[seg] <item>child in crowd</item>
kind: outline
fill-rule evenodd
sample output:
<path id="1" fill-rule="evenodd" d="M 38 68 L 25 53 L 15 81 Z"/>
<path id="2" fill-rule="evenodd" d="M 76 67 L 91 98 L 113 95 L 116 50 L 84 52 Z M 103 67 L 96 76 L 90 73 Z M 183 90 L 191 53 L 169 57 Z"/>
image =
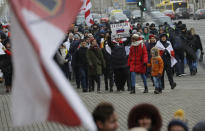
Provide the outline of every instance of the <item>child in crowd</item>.
<path id="1" fill-rule="evenodd" d="M 152 57 L 150 62 L 152 62 L 147 65 L 150 67 L 151 67 L 151 74 L 153 78 L 155 87 L 155 89 L 154 93 L 157 94 L 161 93 L 162 92 L 161 77 L 163 72 L 164 66 L 164 64 L 162 58 L 160 57 L 158 48 L 154 47 L 151 49 L 151 53 Z"/>

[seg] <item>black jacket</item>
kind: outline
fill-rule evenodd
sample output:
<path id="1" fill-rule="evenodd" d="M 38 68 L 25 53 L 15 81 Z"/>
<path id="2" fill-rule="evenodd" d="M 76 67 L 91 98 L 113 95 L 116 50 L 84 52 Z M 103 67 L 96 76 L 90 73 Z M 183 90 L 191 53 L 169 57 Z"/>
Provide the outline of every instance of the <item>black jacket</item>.
<path id="1" fill-rule="evenodd" d="M 129 65 L 128 64 L 126 53 L 125 48 L 124 46 L 118 46 L 116 45 L 112 47 L 111 56 L 111 64 L 113 69 L 124 68 L 125 68 Z"/>
<path id="2" fill-rule="evenodd" d="M 76 62 L 77 66 L 82 68 L 87 69 L 88 64 L 87 61 L 87 54 L 88 48 L 86 47 L 81 47 L 77 50 L 76 55 Z"/>

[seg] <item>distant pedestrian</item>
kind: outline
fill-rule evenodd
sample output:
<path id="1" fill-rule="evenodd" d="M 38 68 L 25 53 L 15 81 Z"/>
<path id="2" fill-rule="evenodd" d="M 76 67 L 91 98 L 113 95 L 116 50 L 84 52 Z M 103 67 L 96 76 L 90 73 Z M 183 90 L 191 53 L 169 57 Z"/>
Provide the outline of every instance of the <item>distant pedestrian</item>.
<path id="1" fill-rule="evenodd" d="M 105 63 L 103 55 L 101 50 L 98 46 L 97 42 L 95 39 L 91 41 L 91 45 L 87 52 L 88 69 L 89 85 L 89 90 L 94 91 L 94 81 L 96 81 L 97 85 L 97 92 L 100 92 L 100 75 L 102 75 L 102 69 L 105 68 Z"/>
<path id="2" fill-rule="evenodd" d="M 80 47 L 76 52 L 76 62 L 79 69 L 79 71 L 81 83 L 82 88 L 83 92 L 87 92 L 88 90 L 88 69 L 87 54 L 88 49 L 87 46 L 87 42 L 83 41 L 82 41 L 80 45 Z"/>
<path id="3" fill-rule="evenodd" d="M 151 53 L 152 57 L 149 64 L 148 65 L 150 68 L 151 66 L 151 74 L 153 78 L 155 87 L 155 89 L 154 93 L 157 94 L 161 93 L 162 92 L 161 77 L 163 72 L 164 66 L 164 64 L 162 58 L 160 57 L 158 48 L 154 47 L 151 49 Z"/>
<path id="4" fill-rule="evenodd" d="M 144 93 L 148 93 L 148 90 L 146 77 L 145 72 L 146 74 L 146 64 L 148 63 L 148 59 L 147 50 L 145 45 L 142 39 L 139 35 L 135 34 L 132 37 L 132 42 L 129 54 L 128 61 L 128 66 L 130 67 L 131 77 L 131 94 L 135 93 L 136 76 L 136 74 L 140 74 L 144 84 Z"/>
<path id="5" fill-rule="evenodd" d="M 162 57 L 164 64 L 164 69 L 161 79 L 162 84 L 162 88 L 163 90 L 165 86 L 164 81 L 164 75 L 165 71 L 166 71 L 168 78 L 171 88 L 172 89 L 174 89 L 176 86 L 176 84 L 173 79 L 173 75 L 172 68 L 176 63 L 177 62 L 175 58 L 173 57 L 175 56 L 174 51 L 170 42 L 167 39 L 168 37 L 165 33 L 160 35 L 160 39 L 157 43 L 155 47 L 157 47 L 160 51 L 160 56 Z"/>

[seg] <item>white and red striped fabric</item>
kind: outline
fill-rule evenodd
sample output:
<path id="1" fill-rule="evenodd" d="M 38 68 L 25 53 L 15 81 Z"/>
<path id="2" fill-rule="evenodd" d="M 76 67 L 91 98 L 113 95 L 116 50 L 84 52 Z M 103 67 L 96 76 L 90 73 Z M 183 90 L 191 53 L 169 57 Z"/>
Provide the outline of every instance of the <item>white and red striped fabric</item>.
<path id="1" fill-rule="evenodd" d="M 82 10 L 85 14 L 85 20 L 87 25 L 90 26 L 94 24 L 94 22 L 90 12 L 91 7 L 92 9 L 92 4 L 90 0 L 84 0 L 84 4 L 83 5 Z"/>
<path id="2" fill-rule="evenodd" d="M 48 120 L 57 122 L 71 126 L 76 126 L 83 125 L 88 131 L 95 131 L 96 127 L 92 118 L 92 117 L 85 107 L 80 99 L 56 63 L 53 59 L 56 51 L 64 37 L 64 35 L 68 28 L 72 23 L 83 3 L 79 0 L 10 0 L 10 4 L 12 9 L 11 16 L 12 45 L 14 69 L 14 76 L 12 96 L 12 111 L 13 121 L 15 126 L 21 126 L 26 124 L 30 124 L 34 122 L 40 122 Z"/>
<path id="3" fill-rule="evenodd" d="M 169 52 L 171 59 L 171 67 L 173 67 L 177 62 L 177 61 L 174 56 L 175 56 L 175 54 L 172 46 L 170 42 L 171 41 L 167 41 L 167 42 L 169 45 L 166 49 L 160 41 L 157 41 L 156 45 L 154 46 L 157 47 L 159 49 L 160 53 L 161 56 L 164 52 L 165 50 L 165 49 Z"/>

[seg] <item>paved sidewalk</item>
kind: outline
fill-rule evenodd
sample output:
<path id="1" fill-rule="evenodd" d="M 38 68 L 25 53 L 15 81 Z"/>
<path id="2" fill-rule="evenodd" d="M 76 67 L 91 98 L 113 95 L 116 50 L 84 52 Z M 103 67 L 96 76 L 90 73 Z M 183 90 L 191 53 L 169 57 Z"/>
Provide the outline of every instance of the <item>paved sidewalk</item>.
<path id="1" fill-rule="evenodd" d="M 116 92 L 110 93 L 105 91 L 99 94 L 95 92 L 93 93 L 82 93 L 81 89 L 77 91 L 84 102 L 89 111 L 91 112 L 99 102 L 103 101 L 107 101 L 113 103 L 116 109 L 119 116 L 119 124 L 120 126 L 119 131 L 127 131 L 127 116 L 130 109 L 135 105 L 139 103 L 146 102 L 156 105 L 159 109 L 163 117 L 163 131 L 165 131 L 168 121 L 173 118 L 173 113 L 178 109 L 184 109 L 186 114 L 185 115 L 188 120 L 189 127 L 191 128 L 199 121 L 205 119 L 205 95 L 204 97 L 205 91 L 205 72 L 199 73 L 196 77 L 192 77 L 188 76 L 179 78 L 175 78 L 178 85 L 175 90 L 171 90 L 169 86 L 167 80 L 165 90 L 162 94 L 156 96 L 153 92 L 153 88 L 150 79 L 148 83 L 149 85 L 150 93 L 146 94 L 142 94 L 143 88 L 139 85 L 143 85 L 141 79 L 137 80 L 139 84 L 137 89 L 137 93 L 134 95 L 130 95 L 128 91 L 118 93 Z M 12 128 L 11 120 L 11 116 L 9 108 L 10 104 L 10 94 L 4 94 L 5 88 L 4 90 L 1 86 L 0 91 L 0 131 L 78 131 L 85 130 L 82 128 L 69 128 L 65 126 L 62 126 L 58 124 L 47 122 L 38 124 L 34 124 L 30 126 L 19 128 Z M 101 88 L 104 90 L 104 87 Z"/>

